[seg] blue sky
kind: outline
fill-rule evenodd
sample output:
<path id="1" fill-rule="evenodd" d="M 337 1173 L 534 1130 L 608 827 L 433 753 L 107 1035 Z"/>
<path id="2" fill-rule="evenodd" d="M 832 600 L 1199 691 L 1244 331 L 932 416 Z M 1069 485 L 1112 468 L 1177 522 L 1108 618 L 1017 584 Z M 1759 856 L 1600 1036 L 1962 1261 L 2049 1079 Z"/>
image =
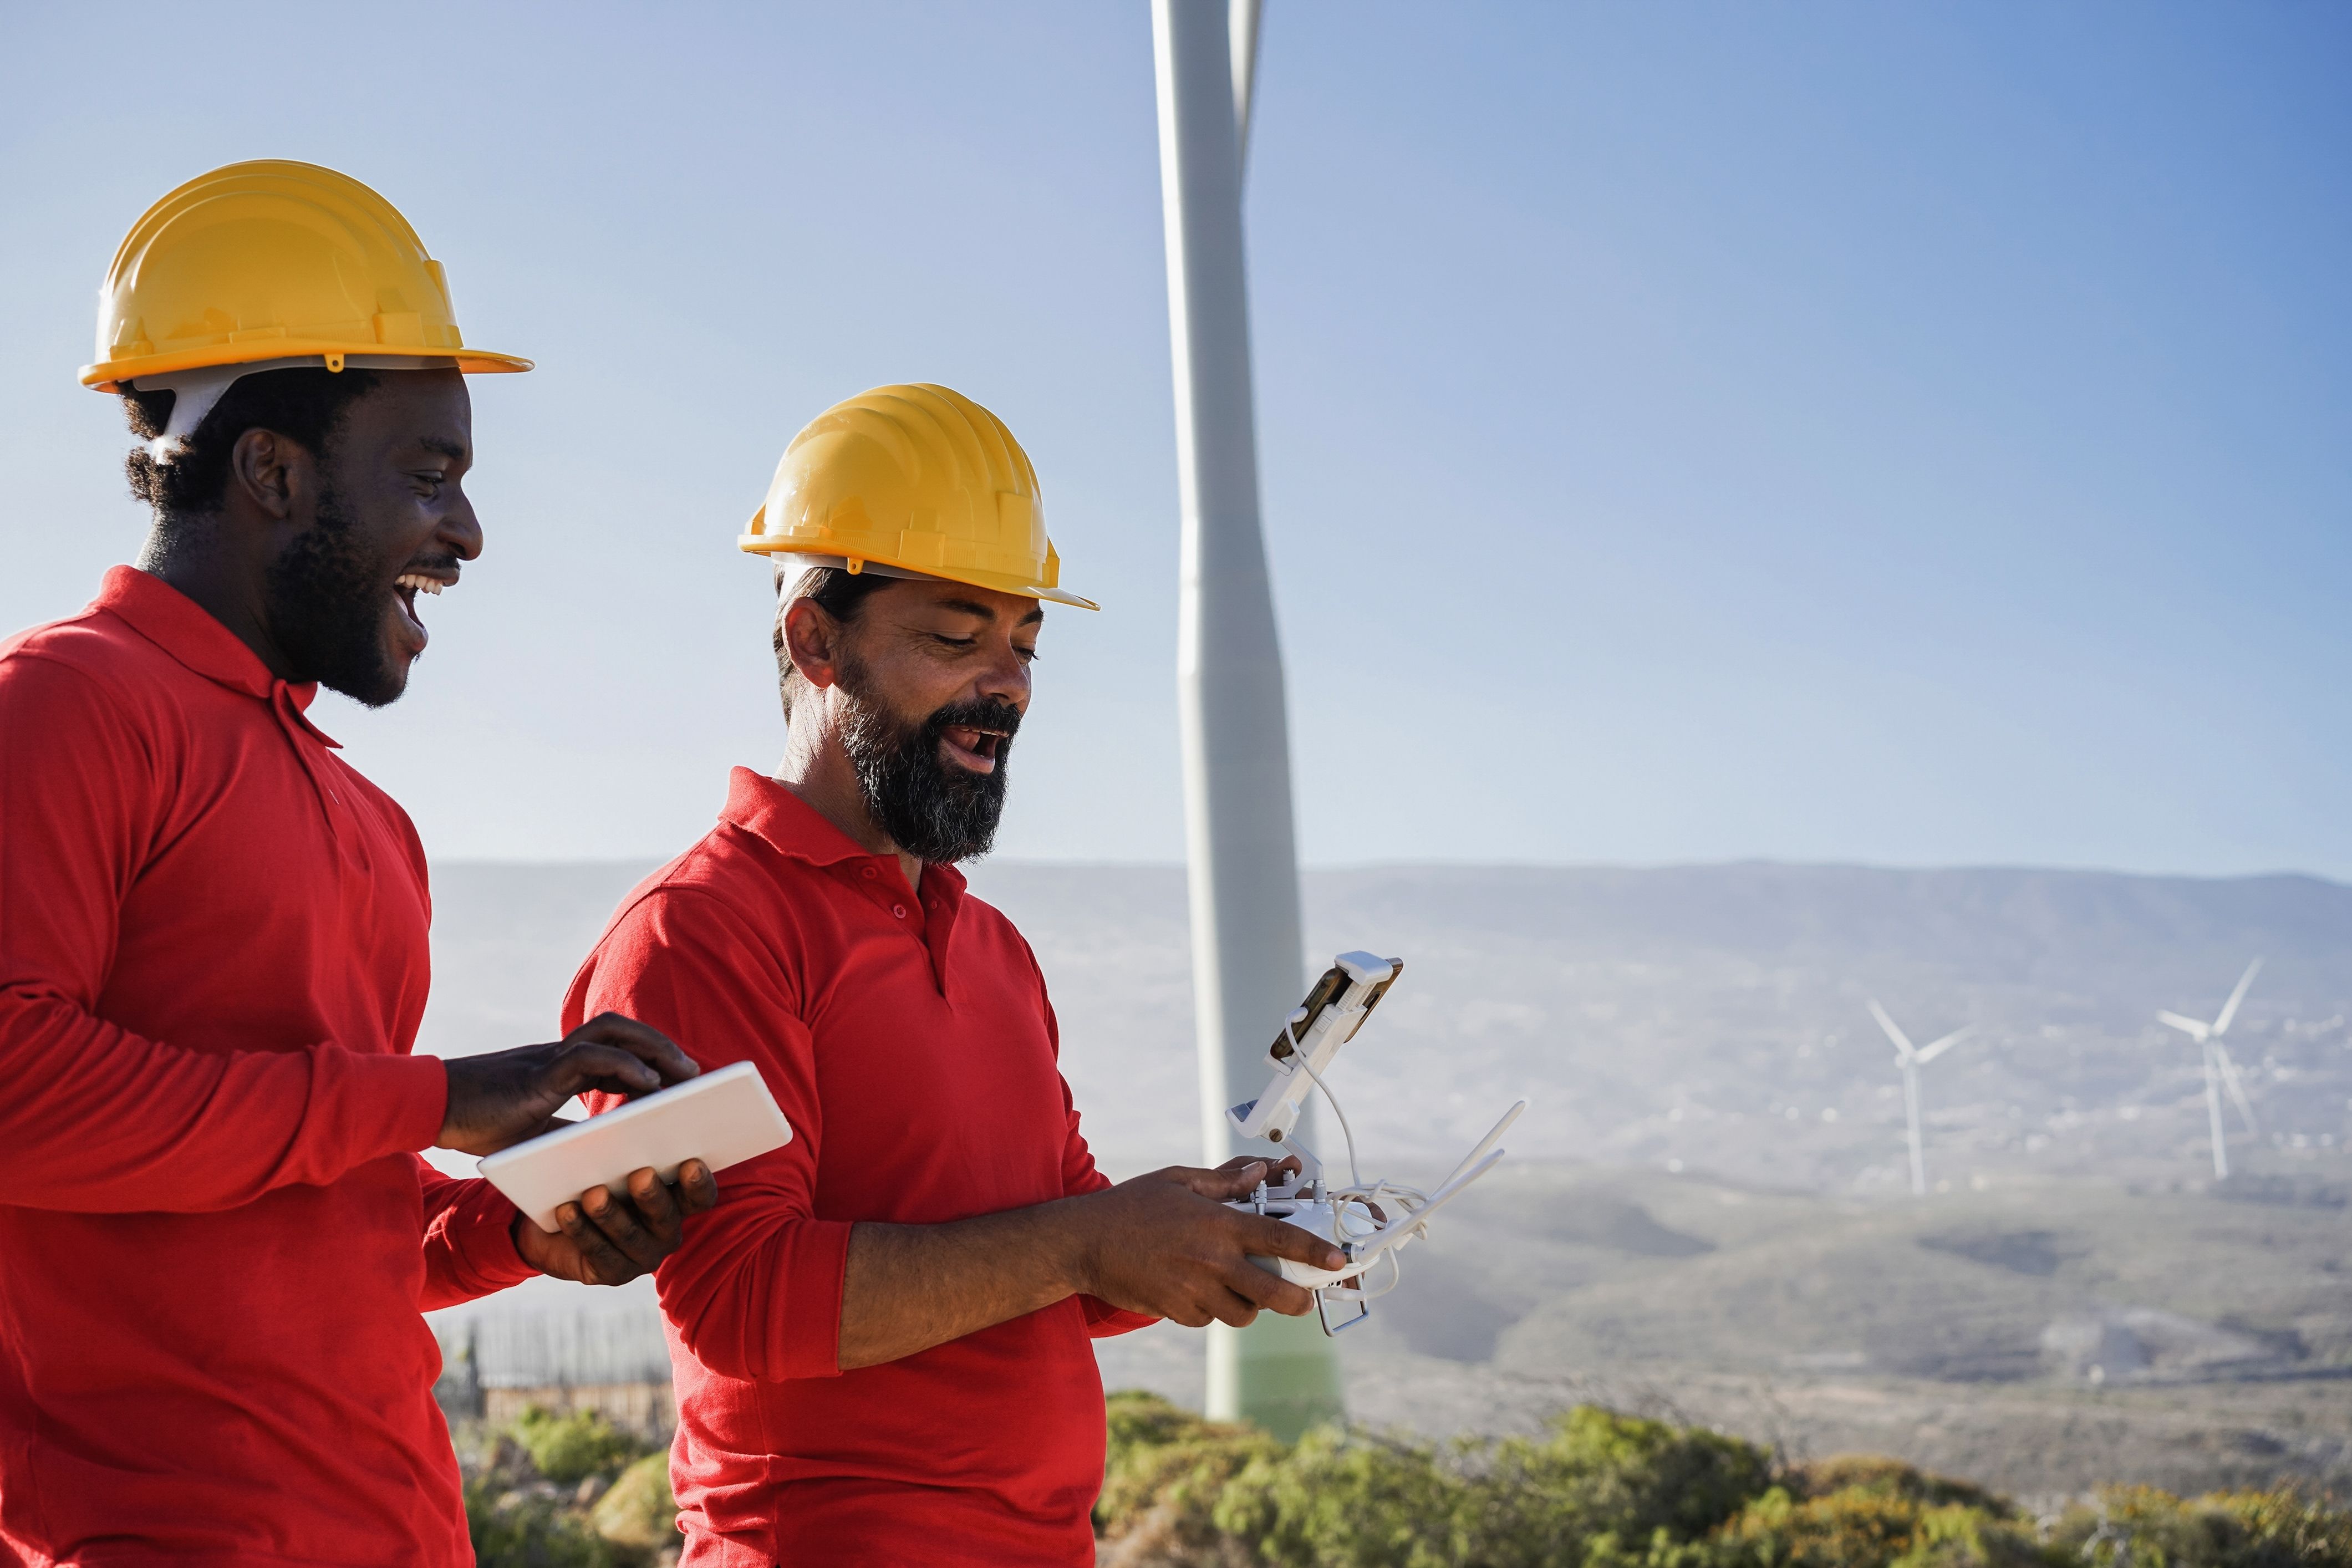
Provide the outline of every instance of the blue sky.
<path id="1" fill-rule="evenodd" d="M 1269 0 L 1247 192 L 1265 510 L 1291 693 L 1302 847 L 1308 860 L 1661 861 L 1746 858 L 2352 874 L 2352 10 L 2320 5 L 1354 6 Z M 839 396 L 887 380 L 942 380 L 997 409 L 1036 458 L 1068 583 L 1108 608 L 1051 616 L 1003 852 L 1030 858 L 1170 860 L 1182 854 L 1172 686 L 1176 493 L 1148 11 L 1140 0 L 1059 5 L 271 7 L 8 7 L 0 75 L 0 459 L 12 490 L 0 625 L 20 626 L 73 610 L 140 539 L 114 403 L 76 386 L 106 258 L 147 203 L 203 168 L 246 156 L 304 157 L 351 171 L 402 205 L 448 268 L 470 341 L 538 357 L 538 373 L 475 382 L 487 555 L 428 615 L 436 639 L 405 701 L 378 715 L 331 700 L 320 715 L 447 858 L 657 856 L 708 825 L 728 766 L 778 754 L 765 568 L 731 546 L 791 432 Z"/>

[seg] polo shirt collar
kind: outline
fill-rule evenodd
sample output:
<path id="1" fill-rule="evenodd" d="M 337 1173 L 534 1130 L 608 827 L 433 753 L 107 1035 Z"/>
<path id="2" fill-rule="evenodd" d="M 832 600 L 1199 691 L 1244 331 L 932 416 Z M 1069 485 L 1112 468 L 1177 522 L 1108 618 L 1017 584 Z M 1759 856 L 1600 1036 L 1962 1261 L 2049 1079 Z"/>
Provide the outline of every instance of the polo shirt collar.
<path id="1" fill-rule="evenodd" d="M 152 574 L 123 564 L 108 570 L 93 606 L 110 611 L 196 675 L 277 707 L 282 695 L 300 727 L 330 747 L 338 745 L 308 719 L 307 710 L 318 693 L 316 682 L 290 682 L 276 679 L 257 655 L 201 605 Z"/>
<path id="2" fill-rule="evenodd" d="M 739 765 L 730 771 L 729 795 L 720 818 L 761 839 L 785 856 L 819 867 L 869 860 L 896 862 L 893 856 L 877 856 L 863 847 L 794 793 L 773 778 Z M 951 901 L 966 886 L 962 874 L 953 866 L 926 864 L 922 879 L 927 894 L 935 888 Z"/>

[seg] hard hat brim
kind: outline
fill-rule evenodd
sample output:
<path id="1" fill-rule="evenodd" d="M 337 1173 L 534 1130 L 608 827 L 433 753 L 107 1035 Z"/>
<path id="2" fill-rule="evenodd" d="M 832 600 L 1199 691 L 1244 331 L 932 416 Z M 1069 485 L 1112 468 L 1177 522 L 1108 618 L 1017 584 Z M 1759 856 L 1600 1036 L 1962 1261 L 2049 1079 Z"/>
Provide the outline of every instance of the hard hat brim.
<path id="1" fill-rule="evenodd" d="M 960 583 L 1021 596 L 1099 612 L 1099 604 L 1058 587 L 1027 583 L 1018 578 L 987 572 L 931 565 L 917 567 L 876 555 L 861 558 L 917 579 L 926 578 Z M 831 553 L 779 544 L 772 536 L 749 532 L 739 535 L 739 547 L 745 552 L 763 555 Z"/>
<path id="2" fill-rule="evenodd" d="M 426 359 L 454 361 L 458 371 L 467 374 L 521 373 L 534 369 L 534 362 L 527 358 L 470 348 L 433 349 L 373 342 L 319 342 L 277 338 L 108 361 L 81 368 L 79 378 L 83 385 L 100 392 L 118 392 L 122 382 L 186 371 L 295 357 L 321 356 Z"/>

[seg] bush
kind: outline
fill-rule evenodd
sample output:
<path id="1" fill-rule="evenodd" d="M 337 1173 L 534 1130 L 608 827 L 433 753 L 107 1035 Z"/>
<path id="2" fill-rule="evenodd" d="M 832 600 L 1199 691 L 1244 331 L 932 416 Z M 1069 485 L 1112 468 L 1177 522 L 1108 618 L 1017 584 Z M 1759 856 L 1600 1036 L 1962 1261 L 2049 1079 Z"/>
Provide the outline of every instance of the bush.
<path id="1" fill-rule="evenodd" d="M 669 1478 L 667 1452 L 650 1453 L 628 1466 L 594 1504 L 588 1519 L 598 1537 L 615 1544 L 650 1550 L 677 1543 L 677 1511 Z"/>
<path id="2" fill-rule="evenodd" d="M 2352 1513 L 2302 1497 L 2290 1488 L 2212 1494 L 2189 1500 L 2147 1488 L 2116 1488 L 2101 1492 L 2095 1503 L 2068 1510 L 2050 1531 L 2052 1543 L 2089 1568 L 2352 1568 Z"/>
<path id="3" fill-rule="evenodd" d="M 1206 1423 L 1148 1394 L 1122 1394 L 1109 1400 L 1110 1457 L 1096 1521 L 1112 1568 L 2352 1568 L 2352 1513 L 2286 1490 L 2216 1494 L 2189 1501 L 2154 1489 L 2117 1489 L 2051 1521 L 2029 1521 L 2000 1495 L 1885 1458 L 1853 1457 L 1779 1468 L 1762 1449 L 1723 1435 L 1580 1407 L 1558 1417 L 1547 1436 L 1435 1445 L 1356 1430 L 1320 1428 L 1288 1448 L 1252 1427 Z"/>
<path id="4" fill-rule="evenodd" d="M 1462 1531 L 1465 1561 L 1499 1563 L 1638 1560 L 1696 1541 L 1722 1524 L 1771 1483 L 1770 1456 L 1751 1445 L 1701 1428 L 1684 1428 L 1580 1405 L 1556 1418 L 1547 1439 L 1510 1438 L 1462 1450 L 1479 1474 Z"/>
<path id="5" fill-rule="evenodd" d="M 561 1485 L 572 1485 L 591 1476 L 615 1473 L 646 1452 L 645 1442 L 613 1426 L 600 1412 L 585 1411 L 560 1416 L 535 1406 L 526 1410 L 514 1425 L 514 1435 L 541 1475 Z"/>
<path id="6" fill-rule="evenodd" d="M 509 1488 L 502 1478 L 482 1477 L 467 1483 L 464 1494 L 471 1543 L 480 1568 L 617 1568 L 635 1559 L 621 1556 L 557 1499 L 523 1489 Z"/>
<path id="7" fill-rule="evenodd" d="M 1118 1548 L 1107 1556 L 1126 1568 L 1216 1562 L 1237 1554 L 1221 1551 L 1224 1539 L 1211 1514 L 1229 1481 L 1253 1461 L 1281 1455 L 1281 1446 L 1257 1427 L 1207 1422 L 1149 1394 L 1116 1393 L 1107 1398 L 1108 1448 L 1105 1484 L 1093 1513 L 1097 1534 Z"/>
<path id="8" fill-rule="evenodd" d="M 1254 1456 L 1216 1500 L 1211 1517 L 1218 1529 L 1250 1546 L 1269 1568 L 1441 1568 L 1460 1561 L 1456 1521 L 1465 1510 L 1465 1483 L 1427 1447 L 1403 1439 L 1327 1427 L 1309 1432 L 1286 1455 L 1276 1447 Z"/>
<path id="9" fill-rule="evenodd" d="M 1816 1498 L 1848 1489 L 1902 1498 L 1932 1507 L 1956 1504 L 1979 1509 L 2004 1520 L 2015 1517 L 2015 1510 L 2007 1500 L 1982 1488 L 1924 1472 L 1897 1460 L 1879 1456 L 1847 1455 L 1797 1466 L 1788 1471 L 1783 1483 L 1797 1497 Z"/>
<path id="10" fill-rule="evenodd" d="M 1775 1487 L 1725 1525 L 1705 1546 L 1703 1555 L 1718 1568 L 1862 1568 L 1866 1565 L 1908 1568 L 2039 1568 L 2063 1561 L 2061 1555 L 2042 1546 L 2027 1529 L 2013 1521 L 2006 1503 L 1935 1502 L 1924 1495 L 1930 1479 L 1888 1462 L 1882 1480 L 1899 1480 L 1907 1484 L 1853 1486 L 1801 1499 Z"/>

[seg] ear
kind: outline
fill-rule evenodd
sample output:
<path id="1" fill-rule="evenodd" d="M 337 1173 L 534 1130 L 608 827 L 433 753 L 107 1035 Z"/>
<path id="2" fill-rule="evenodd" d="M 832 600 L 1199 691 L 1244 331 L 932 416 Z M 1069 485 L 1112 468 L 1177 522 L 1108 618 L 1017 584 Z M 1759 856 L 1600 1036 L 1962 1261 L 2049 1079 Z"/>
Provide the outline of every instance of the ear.
<path id="1" fill-rule="evenodd" d="M 295 510 L 297 490 L 310 486 L 311 455 L 299 445 L 277 433 L 257 426 L 247 430 L 238 438 L 231 453 L 228 486 L 233 494 L 241 495 L 249 504 L 274 521 L 290 521 Z"/>
<path id="2" fill-rule="evenodd" d="M 814 689 L 825 689 L 837 683 L 840 643 L 844 629 L 835 618 L 809 597 L 793 599 L 785 609 L 782 625 L 785 650 L 794 668 Z"/>

